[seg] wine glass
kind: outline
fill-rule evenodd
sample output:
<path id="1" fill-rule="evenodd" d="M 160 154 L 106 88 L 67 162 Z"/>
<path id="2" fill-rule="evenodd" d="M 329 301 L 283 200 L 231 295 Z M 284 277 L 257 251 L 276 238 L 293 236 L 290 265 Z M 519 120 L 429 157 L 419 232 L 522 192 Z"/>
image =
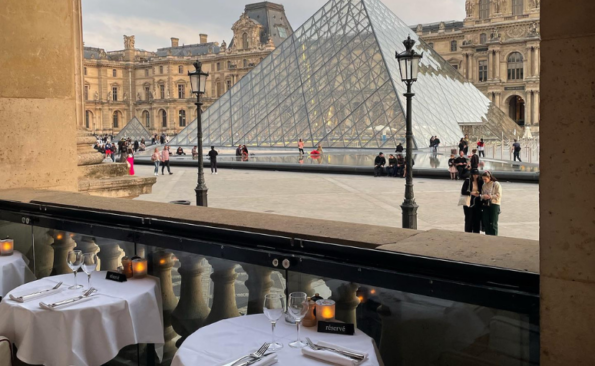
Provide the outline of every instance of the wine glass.
<path id="1" fill-rule="evenodd" d="M 74 274 L 74 285 L 69 287 L 69 289 L 79 289 L 84 286 L 77 284 L 77 272 L 80 268 L 82 264 L 83 259 L 82 250 L 72 250 L 67 253 L 67 263 L 69 267 L 70 267 Z"/>
<path id="2" fill-rule="evenodd" d="M 289 343 L 289 346 L 295 348 L 303 348 L 308 345 L 300 340 L 300 328 L 301 322 L 305 315 L 307 314 L 309 306 L 307 299 L 307 294 L 302 292 L 294 292 L 289 295 L 288 310 L 289 314 L 295 319 L 297 327 L 297 340 L 293 342 Z"/>
<path id="3" fill-rule="evenodd" d="M 82 267 L 83 271 L 87 274 L 88 278 L 88 283 L 89 289 L 91 286 L 90 282 L 91 280 L 91 276 L 92 272 L 96 271 L 98 261 L 97 259 L 97 255 L 94 253 L 84 253 L 83 256 Z"/>
<path id="4" fill-rule="evenodd" d="M 268 350 L 273 351 L 279 350 L 284 347 L 282 344 L 275 341 L 275 330 L 276 322 L 282 317 L 285 310 L 285 299 L 283 295 L 279 294 L 266 294 L 265 296 L 263 309 L 266 316 L 271 322 L 272 326 L 272 341 L 269 346 Z"/>

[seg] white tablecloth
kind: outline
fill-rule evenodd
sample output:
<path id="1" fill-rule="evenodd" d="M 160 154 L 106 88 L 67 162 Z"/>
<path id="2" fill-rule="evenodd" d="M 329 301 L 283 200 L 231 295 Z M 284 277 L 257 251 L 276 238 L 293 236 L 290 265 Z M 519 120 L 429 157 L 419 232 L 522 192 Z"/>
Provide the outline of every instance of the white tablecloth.
<path id="1" fill-rule="evenodd" d="M 200 329 L 187 338 L 177 352 L 171 366 L 189 366 L 204 365 L 215 366 L 220 365 L 227 361 L 231 361 L 259 348 L 265 342 L 271 342 L 271 324 L 264 314 L 256 314 L 223 320 Z M 360 366 L 374 366 L 379 364 L 373 340 L 358 329 L 353 336 L 318 333 L 315 326 L 311 328 L 301 327 L 301 337 L 305 342 L 305 337 L 309 337 L 313 342 L 323 341 L 369 354 L 369 359 Z M 279 320 L 275 331 L 276 341 L 283 344 L 283 348 L 277 352 L 278 356 L 278 365 L 283 366 L 329 365 L 329 364 L 309 357 L 303 356 L 300 349 L 290 348 L 288 344 L 296 339 L 297 335 L 296 326 L 288 324 L 283 320 Z"/>
<path id="2" fill-rule="evenodd" d="M 17 303 L 5 297 L 0 304 L 0 334 L 9 338 L 18 348 L 17 357 L 26 363 L 52 366 L 83 365 L 93 366 L 102 364 L 114 358 L 120 349 L 128 345 L 143 343 L 153 343 L 161 350 L 164 342 L 161 294 L 159 280 L 153 277 L 134 279 L 122 283 L 105 280 L 106 272 L 93 272 L 91 283 L 98 291 L 91 300 L 84 301 L 52 310 L 44 310 L 39 307 L 39 302 L 51 303 L 81 295 L 84 290 L 70 290 L 66 288 L 74 283 L 72 274 L 48 277 L 22 286 L 11 292 L 15 297 L 53 286 L 60 281 L 65 282 L 58 291 L 44 297 L 29 300 L 24 303 Z M 78 279 L 80 284 L 87 284 L 86 274 L 79 272 Z"/>
<path id="3" fill-rule="evenodd" d="M 21 253 L 15 250 L 12 256 L 0 256 L 0 296 L 4 297 L 7 294 L 12 290 L 24 284 L 35 280 L 35 276 L 30 270 L 28 266 L 28 259 Z"/>

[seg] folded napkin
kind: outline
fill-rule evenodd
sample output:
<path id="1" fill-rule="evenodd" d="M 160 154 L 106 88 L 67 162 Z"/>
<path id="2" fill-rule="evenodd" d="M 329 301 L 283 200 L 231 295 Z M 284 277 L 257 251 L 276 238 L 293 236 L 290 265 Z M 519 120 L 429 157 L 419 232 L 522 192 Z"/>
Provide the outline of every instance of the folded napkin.
<path id="1" fill-rule="evenodd" d="M 327 343 L 322 341 L 315 344 L 324 347 L 332 347 L 332 348 L 364 354 L 365 358 L 361 361 L 359 361 L 332 351 L 326 350 L 315 350 L 309 347 L 302 348 L 302 352 L 304 355 L 322 360 L 338 365 L 347 366 L 357 366 L 363 363 L 369 358 L 367 353 L 356 350 L 349 349 L 332 344 Z"/>

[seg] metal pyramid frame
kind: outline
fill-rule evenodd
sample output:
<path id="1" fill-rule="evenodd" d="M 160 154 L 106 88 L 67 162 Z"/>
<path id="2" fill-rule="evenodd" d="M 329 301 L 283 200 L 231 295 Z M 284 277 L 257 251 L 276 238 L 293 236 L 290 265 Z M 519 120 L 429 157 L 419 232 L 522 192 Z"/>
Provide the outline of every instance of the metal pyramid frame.
<path id="1" fill-rule="evenodd" d="M 123 138 L 131 138 L 133 141 L 136 140 L 140 141 L 141 139 L 145 139 L 145 143 L 151 140 L 151 135 L 149 131 L 142 124 L 137 118 L 138 117 L 133 117 L 119 133 L 114 137 L 114 141 L 118 141 Z"/>
<path id="2" fill-rule="evenodd" d="M 456 145 L 462 136 L 460 124 L 481 125 L 485 138 L 506 136 L 511 138 L 519 127 L 447 62 L 423 41 L 379 0 L 330 0 L 287 39 L 203 113 L 203 133 L 205 145 L 234 146 L 238 144 L 267 147 L 295 147 L 301 137 L 306 145 L 342 148 L 377 148 L 394 145 L 405 140 L 405 87 L 401 80 L 395 53 L 405 51 L 402 41 L 409 36 L 416 41 L 415 51 L 423 53 L 418 80 L 414 85 L 413 124 L 415 146 L 425 147 L 431 136 L 437 135 L 443 144 Z M 171 141 L 171 145 L 194 145 L 196 141 L 196 119 Z"/>

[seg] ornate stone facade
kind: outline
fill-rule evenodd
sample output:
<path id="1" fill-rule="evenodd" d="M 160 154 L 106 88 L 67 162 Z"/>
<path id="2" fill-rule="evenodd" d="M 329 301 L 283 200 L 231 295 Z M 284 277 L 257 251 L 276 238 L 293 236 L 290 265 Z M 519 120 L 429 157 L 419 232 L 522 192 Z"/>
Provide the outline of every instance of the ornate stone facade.
<path id="1" fill-rule="evenodd" d="M 152 133 L 176 134 L 196 118 L 195 96 L 191 94 L 188 72 L 194 70 L 192 63 L 198 58 L 203 64 L 203 70 L 210 74 L 207 80 L 206 94 L 203 99 L 205 109 L 228 90 L 293 32 L 286 19 L 283 6 L 267 2 L 247 5 L 245 11 L 232 27 L 234 34 L 229 46 L 224 42 L 208 42 L 207 35 L 201 34 L 199 44 L 179 45 L 179 38 L 171 38 L 171 46 L 152 52 L 135 48 L 135 36 L 124 36 L 124 50 L 106 52 L 99 48 L 85 47 L 83 63 L 84 69 L 84 86 L 83 95 L 85 106 L 84 126 L 98 133 L 117 134 L 133 117 L 137 117 Z"/>
<path id="2" fill-rule="evenodd" d="M 540 36 L 540 0 L 466 0 L 465 8 L 467 17 L 462 22 L 456 21 L 417 25 L 412 28 L 445 59 L 515 121 L 522 125 L 532 126 L 532 131 L 537 131 L 540 119 L 539 110 Z"/>

